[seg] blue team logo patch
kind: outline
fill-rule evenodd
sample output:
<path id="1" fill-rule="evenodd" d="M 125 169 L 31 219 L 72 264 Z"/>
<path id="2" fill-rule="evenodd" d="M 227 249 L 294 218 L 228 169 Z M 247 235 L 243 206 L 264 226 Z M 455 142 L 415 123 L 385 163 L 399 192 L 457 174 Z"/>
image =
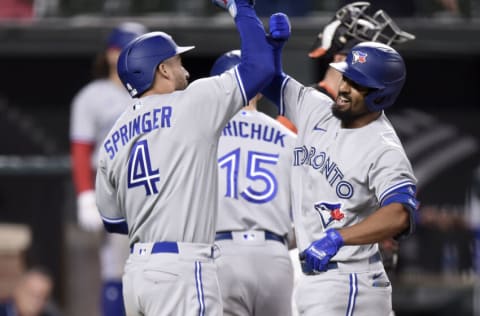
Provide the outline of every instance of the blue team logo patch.
<path id="1" fill-rule="evenodd" d="M 368 54 L 365 53 L 360 51 L 352 51 L 353 57 L 352 64 L 358 63 L 362 63 L 362 64 L 367 62 L 367 58 Z"/>
<path id="2" fill-rule="evenodd" d="M 324 230 L 325 229 L 334 221 L 340 222 L 345 218 L 345 214 L 341 211 L 342 203 L 317 202 L 314 206 L 316 210 L 320 216 Z"/>

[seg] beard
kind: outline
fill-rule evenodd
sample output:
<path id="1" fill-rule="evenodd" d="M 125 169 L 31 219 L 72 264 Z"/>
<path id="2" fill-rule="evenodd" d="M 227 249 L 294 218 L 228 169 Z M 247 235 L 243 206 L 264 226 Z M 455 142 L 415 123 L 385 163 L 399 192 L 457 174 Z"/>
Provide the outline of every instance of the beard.
<path id="1" fill-rule="evenodd" d="M 348 125 L 357 119 L 366 115 L 369 114 L 369 110 L 357 113 L 354 112 L 350 109 L 349 109 L 345 111 L 340 110 L 336 105 L 332 106 L 332 114 L 341 121 L 344 125 Z"/>

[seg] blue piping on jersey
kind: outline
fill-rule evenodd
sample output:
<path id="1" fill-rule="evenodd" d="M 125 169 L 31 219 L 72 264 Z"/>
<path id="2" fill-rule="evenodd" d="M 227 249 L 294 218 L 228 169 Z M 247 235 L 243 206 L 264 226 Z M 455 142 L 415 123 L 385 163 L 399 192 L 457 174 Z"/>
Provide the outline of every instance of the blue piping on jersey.
<path id="1" fill-rule="evenodd" d="M 202 277 L 202 271 L 201 262 L 197 261 L 195 261 L 195 279 L 197 291 L 197 297 L 199 304 L 199 316 L 204 316 L 205 314 L 205 304 L 203 288 Z"/>
<path id="2" fill-rule="evenodd" d="M 351 273 L 349 277 L 350 281 L 350 290 L 346 315 L 347 316 L 353 316 L 354 310 L 355 309 L 356 297 L 358 293 L 358 282 L 356 273 Z"/>
<path id="3" fill-rule="evenodd" d="M 290 77 L 285 77 L 281 85 L 280 96 L 280 111 L 282 116 L 284 116 L 285 112 L 284 96 L 285 88 L 287 83 L 290 79 Z"/>
<path id="4" fill-rule="evenodd" d="M 248 105 L 248 101 L 249 101 L 246 94 L 244 85 L 243 84 L 240 74 L 238 71 L 238 67 L 235 67 L 234 71 L 235 77 L 241 92 L 244 106 Z"/>
<path id="5" fill-rule="evenodd" d="M 416 188 L 415 184 L 411 181 L 410 180 L 406 180 L 406 181 L 401 182 L 390 187 L 385 190 L 379 197 L 379 201 L 381 201 L 382 202 L 386 195 L 399 188 L 405 186 L 410 185 Z"/>

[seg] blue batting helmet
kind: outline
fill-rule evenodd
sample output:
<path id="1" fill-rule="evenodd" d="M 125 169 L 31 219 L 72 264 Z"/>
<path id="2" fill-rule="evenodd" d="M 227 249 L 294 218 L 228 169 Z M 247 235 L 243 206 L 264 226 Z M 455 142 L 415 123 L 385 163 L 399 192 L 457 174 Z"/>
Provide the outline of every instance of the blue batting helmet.
<path id="1" fill-rule="evenodd" d="M 121 24 L 112 30 L 109 35 L 107 39 L 107 48 L 115 48 L 122 49 L 131 41 L 137 37 L 146 33 L 147 31 L 146 27 L 142 24 L 134 22 L 126 22 Z"/>
<path id="2" fill-rule="evenodd" d="M 373 89 L 365 97 L 365 102 L 369 110 L 373 112 L 382 110 L 394 104 L 403 87 L 406 77 L 406 70 L 404 62 L 402 58 L 398 52 L 389 46 L 381 43 L 373 42 L 365 42 L 355 45 L 347 56 L 346 61 L 335 63 L 330 63 L 330 66 L 341 72 L 344 76 L 359 85 L 365 87 Z"/>
<path id="3" fill-rule="evenodd" d="M 216 59 L 210 71 L 210 76 L 212 76 L 219 75 L 232 68 L 239 64 L 241 60 L 241 51 L 239 50 L 233 50 L 228 52 L 227 52 L 222 55 Z"/>
<path id="4" fill-rule="evenodd" d="M 156 69 L 160 63 L 167 59 L 190 50 L 195 46 L 177 46 L 171 36 L 163 32 L 150 32 L 137 38 L 126 46 L 122 51 L 119 57 L 117 68 L 120 79 L 129 92 L 132 97 L 137 97 L 147 90 L 152 86 L 155 76 Z"/>

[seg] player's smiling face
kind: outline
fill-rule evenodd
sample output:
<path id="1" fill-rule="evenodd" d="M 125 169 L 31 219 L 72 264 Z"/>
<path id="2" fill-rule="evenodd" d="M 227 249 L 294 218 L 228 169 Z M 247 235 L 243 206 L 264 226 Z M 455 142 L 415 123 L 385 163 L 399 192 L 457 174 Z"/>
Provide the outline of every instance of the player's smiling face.
<path id="1" fill-rule="evenodd" d="M 365 98 L 369 91 L 369 88 L 361 86 L 349 79 L 343 76 L 340 83 L 337 97 L 332 107 L 332 111 L 333 115 L 342 121 L 344 127 L 358 127 L 355 122 L 362 119 L 365 116 L 371 114 L 365 103 Z"/>

